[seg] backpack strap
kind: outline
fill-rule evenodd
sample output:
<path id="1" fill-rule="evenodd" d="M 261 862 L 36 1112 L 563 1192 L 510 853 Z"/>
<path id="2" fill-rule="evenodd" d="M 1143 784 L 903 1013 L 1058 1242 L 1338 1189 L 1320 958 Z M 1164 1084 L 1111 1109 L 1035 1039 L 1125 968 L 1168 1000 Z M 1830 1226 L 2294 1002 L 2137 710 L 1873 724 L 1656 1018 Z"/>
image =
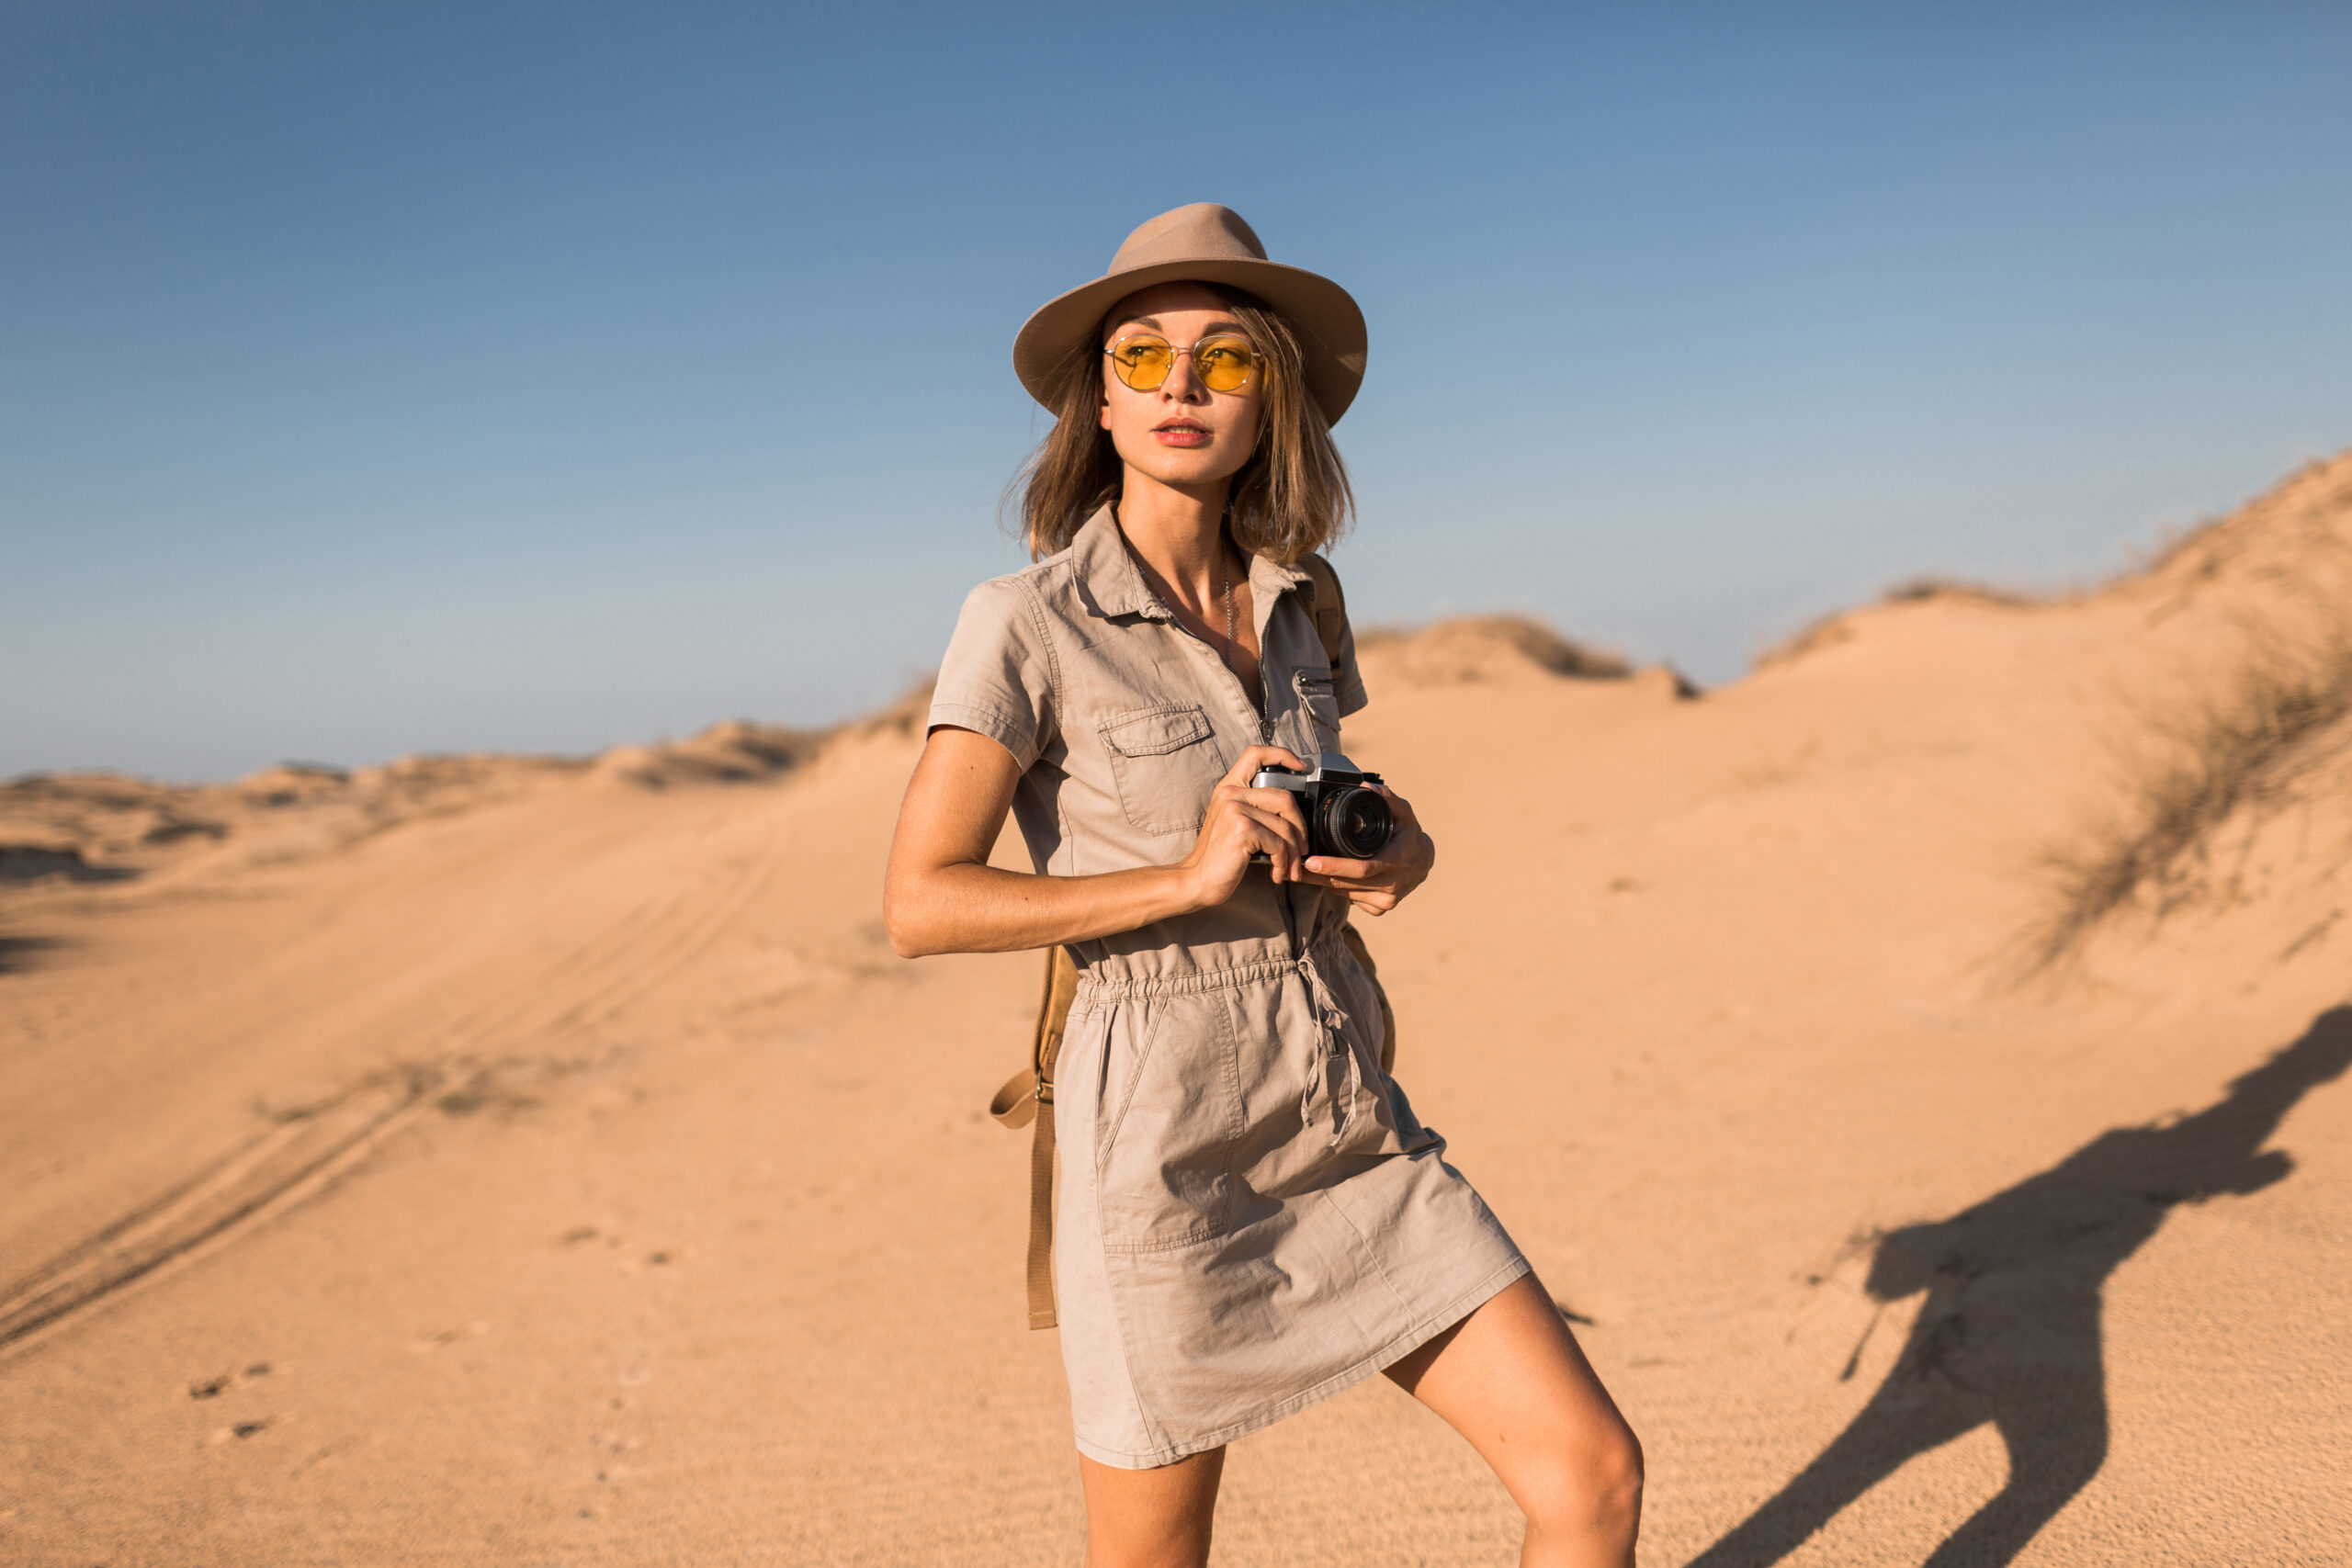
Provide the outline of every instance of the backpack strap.
<path id="1" fill-rule="evenodd" d="M 1326 558 L 1317 554 L 1308 554 L 1297 563 L 1316 589 L 1311 615 L 1323 649 L 1335 678 L 1339 674 L 1341 649 L 1349 629 L 1343 592 L 1337 573 Z"/>
<path id="2" fill-rule="evenodd" d="M 1053 1205 L 1056 1147 L 1054 1111 L 1054 1074 L 1078 980 L 1078 968 L 1067 947 L 1056 946 L 1048 950 L 1031 1067 L 1012 1075 L 991 1100 L 989 1111 L 1009 1129 L 1035 1122 L 1031 1156 L 1029 1229 L 1026 1272 L 1029 1325 L 1033 1330 L 1056 1326 L 1057 1315 L 1052 1271 Z"/>

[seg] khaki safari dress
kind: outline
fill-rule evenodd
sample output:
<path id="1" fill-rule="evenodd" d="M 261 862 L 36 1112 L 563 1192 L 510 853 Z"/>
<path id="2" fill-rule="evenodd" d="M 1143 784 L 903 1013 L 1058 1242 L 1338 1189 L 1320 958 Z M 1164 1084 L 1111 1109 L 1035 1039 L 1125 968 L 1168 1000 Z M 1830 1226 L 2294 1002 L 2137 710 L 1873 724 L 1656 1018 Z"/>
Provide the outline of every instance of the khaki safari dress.
<path id="1" fill-rule="evenodd" d="M 1283 885 L 1254 868 L 1227 903 L 1074 946 L 1080 975 L 1055 1078 L 1060 1159 L 1054 1258 L 1061 1341 L 1080 1450 L 1114 1467 L 1149 1468 L 1227 1443 L 1346 1388 L 1432 1337 L 1529 1270 L 1521 1253 L 1380 1065 L 1382 1023 L 1375 991 L 1340 938 L 1347 901 L 1319 886 Z M 1087 521 L 1068 550 L 970 593 L 946 654 L 928 719 L 997 739 L 1023 767 L 1012 808 L 1039 874 L 1082 875 L 1177 862 L 1189 852 L 1214 789 L 1244 749 L 1263 739 L 1303 754 L 1339 750 L 1339 721 L 1366 702 L 1350 642 L 1335 679 L 1311 620 L 1311 579 L 1259 557 L 1250 568 L 1263 669 L 1263 717 L 1231 669 L 1148 589 L 1108 507 Z"/>

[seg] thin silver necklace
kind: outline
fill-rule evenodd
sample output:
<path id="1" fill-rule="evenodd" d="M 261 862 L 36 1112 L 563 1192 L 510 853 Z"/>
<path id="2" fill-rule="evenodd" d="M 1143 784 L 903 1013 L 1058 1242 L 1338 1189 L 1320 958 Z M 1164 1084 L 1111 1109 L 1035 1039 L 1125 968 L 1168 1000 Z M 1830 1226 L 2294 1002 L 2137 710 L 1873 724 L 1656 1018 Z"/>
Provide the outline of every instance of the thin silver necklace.
<path id="1" fill-rule="evenodd" d="M 1221 583 L 1226 615 L 1227 661 L 1229 667 L 1233 664 L 1236 643 L 1236 615 L 1229 572 L 1229 558 L 1226 557 L 1221 539 L 1219 545 Z"/>

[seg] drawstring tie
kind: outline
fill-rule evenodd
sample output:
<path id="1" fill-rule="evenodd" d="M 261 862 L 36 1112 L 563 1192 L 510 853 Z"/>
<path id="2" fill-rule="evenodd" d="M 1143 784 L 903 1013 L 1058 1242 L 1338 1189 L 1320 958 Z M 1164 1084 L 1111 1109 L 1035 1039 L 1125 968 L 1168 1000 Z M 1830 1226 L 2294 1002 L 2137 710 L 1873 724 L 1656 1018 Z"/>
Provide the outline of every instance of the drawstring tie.
<path id="1" fill-rule="evenodd" d="M 1310 952 L 1298 957 L 1295 967 L 1306 985 L 1311 1007 L 1317 1015 L 1318 1043 L 1314 1068 L 1301 1095 L 1300 1112 L 1303 1126 L 1312 1126 L 1312 1103 L 1317 1084 L 1329 1087 L 1336 1057 L 1346 1059 L 1348 1089 L 1344 1101 L 1335 1101 L 1333 1111 L 1335 1126 L 1329 1145 L 1337 1148 L 1353 1124 L 1362 1086 L 1361 1066 L 1344 1033 L 1350 1019 L 1327 984 Z"/>

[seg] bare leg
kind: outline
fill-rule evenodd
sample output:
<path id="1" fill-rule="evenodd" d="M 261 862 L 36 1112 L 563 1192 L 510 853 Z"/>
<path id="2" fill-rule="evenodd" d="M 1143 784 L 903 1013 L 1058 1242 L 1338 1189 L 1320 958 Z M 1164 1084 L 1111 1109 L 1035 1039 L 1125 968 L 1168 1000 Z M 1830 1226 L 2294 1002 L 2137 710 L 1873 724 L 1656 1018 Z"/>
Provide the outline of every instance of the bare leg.
<path id="1" fill-rule="evenodd" d="M 1149 1470 L 1124 1470 L 1080 1456 L 1088 1531 L 1085 1568 L 1204 1568 L 1209 1554 L 1214 1512 L 1226 1450 L 1221 1447 Z"/>
<path id="2" fill-rule="evenodd" d="M 1531 1276 L 1514 1283 L 1452 1328 L 1387 1369 L 1388 1376 L 1455 1427 L 1489 1464 L 1528 1519 L 1521 1561 L 1523 1568 L 1624 1568 L 1634 1563 L 1644 1478 L 1640 1446 L 1542 1286 Z"/>

